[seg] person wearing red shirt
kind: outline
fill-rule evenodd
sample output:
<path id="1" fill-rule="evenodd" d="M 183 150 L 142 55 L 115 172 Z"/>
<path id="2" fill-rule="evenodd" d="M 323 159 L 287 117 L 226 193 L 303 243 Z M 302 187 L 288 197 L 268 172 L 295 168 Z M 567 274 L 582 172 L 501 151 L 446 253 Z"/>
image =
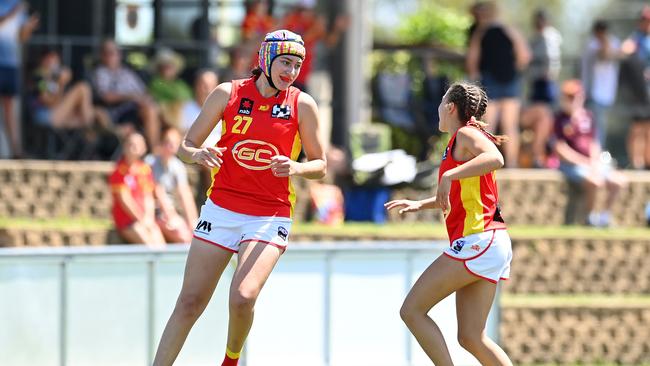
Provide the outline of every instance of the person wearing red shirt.
<path id="1" fill-rule="evenodd" d="M 154 362 L 156 366 L 171 365 L 177 356 L 191 328 L 207 304 L 226 266 L 234 253 L 238 253 L 238 263 L 232 280 L 229 302 L 230 312 L 226 353 L 222 366 L 236 366 L 245 340 L 252 325 L 254 304 L 263 286 L 287 245 L 296 195 L 290 177 L 299 176 L 310 179 L 321 179 L 326 173 L 326 160 L 323 145 L 319 138 L 319 123 L 317 107 L 312 97 L 292 86 L 299 74 L 305 55 L 304 43 L 299 35 L 284 29 L 267 34 L 259 49 L 259 64 L 250 78 L 220 84 L 209 96 L 196 120 L 185 136 L 179 151 L 179 157 L 186 162 L 199 164 L 212 169 L 213 182 L 207 193 L 208 198 L 202 207 L 188 256 L 184 281 L 176 306 L 164 330 Z M 216 146 L 202 147 L 203 142 L 221 119 L 221 137 Z M 308 161 L 296 162 L 302 148 Z"/>
<path id="2" fill-rule="evenodd" d="M 300 74 L 294 83 L 295 86 L 304 91 L 306 90 L 307 83 L 311 74 L 313 61 L 317 57 L 315 52 L 317 43 L 323 41 L 328 48 L 334 47 L 338 41 L 343 31 L 348 27 L 349 21 L 347 17 L 340 15 L 336 17 L 332 29 L 328 30 L 325 17 L 316 13 L 314 9 L 315 4 L 315 0 L 301 0 L 291 11 L 287 13 L 282 22 L 282 27 L 291 31 L 302 35 L 305 43 L 306 53 L 307 54 L 303 63 Z"/>
<path id="3" fill-rule="evenodd" d="M 113 197 L 112 213 L 116 228 L 121 237 L 129 243 L 142 243 L 152 246 L 161 246 L 165 245 L 165 239 L 156 223 L 154 211 L 155 207 L 153 194 L 154 188 L 154 182 L 152 172 L 149 166 L 141 160 L 146 151 L 146 144 L 143 136 L 137 133 L 131 133 L 125 137 L 123 145 L 123 156 L 117 163 L 116 168 L 109 177 L 109 183 Z"/>
<path id="4" fill-rule="evenodd" d="M 505 136 L 495 136 L 485 130 L 486 124 L 478 120 L 485 114 L 488 103 L 487 95 L 479 86 L 469 83 L 456 83 L 450 87 L 439 106 L 440 130 L 452 135 L 442 158 L 436 196 L 420 201 L 396 200 L 386 203 L 387 210 L 398 209 L 400 214 L 425 209 L 442 208 L 451 245 L 425 271 L 416 282 L 407 296 L 400 311 L 400 315 L 423 349 L 435 365 L 453 365 L 451 358 L 440 329 L 427 314 L 432 307 L 452 293 L 456 294 L 459 343 L 477 358 L 482 365 L 513 365 L 507 355 L 495 342 L 485 336 L 485 325 L 495 294 L 498 281 L 509 277 L 512 254 L 511 242 L 499 209 L 495 170 L 503 166 L 505 160 L 495 145 L 505 141 Z"/>

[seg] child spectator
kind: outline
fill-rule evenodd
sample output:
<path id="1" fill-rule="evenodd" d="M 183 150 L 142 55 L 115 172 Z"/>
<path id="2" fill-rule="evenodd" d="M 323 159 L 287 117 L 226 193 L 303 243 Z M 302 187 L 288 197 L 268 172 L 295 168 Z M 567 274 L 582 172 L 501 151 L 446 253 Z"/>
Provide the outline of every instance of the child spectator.
<path id="1" fill-rule="evenodd" d="M 153 173 L 155 188 L 154 192 L 156 203 L 156 221 L 168 243 L 190 243 L 192 236 L 192 229 L 197 221 L 197 215 L 196 204 L 188 182 L 186 166 L 176 157 L 181 141 L 181 135 L 177 129 L 170 127 L 163 131 L 161 142 L 155 154 L 146 156 L 145 161 L 150 167 Z M 175 204 L 175 195 L 182 208 L 183 217 L 176 211 Z"/>
<path id="2" fill-rule="evenodd" d="M 164 246 L 165 240 L 155 220 L 154 203 L 154 182 L 151 168 L 141 160 L 146 151 L 146 146 L 143 136 L 138 133 L 131 133 L 125 137 L 123 145 L 123 156 L 117 163 L 116 168 L 109 178 L 109 182 L 113 197 L 113 204 L 112 213 L 116 229 L 121 237 L 129 243 L 143 243 L 149 246 L 156 247 Z"/>

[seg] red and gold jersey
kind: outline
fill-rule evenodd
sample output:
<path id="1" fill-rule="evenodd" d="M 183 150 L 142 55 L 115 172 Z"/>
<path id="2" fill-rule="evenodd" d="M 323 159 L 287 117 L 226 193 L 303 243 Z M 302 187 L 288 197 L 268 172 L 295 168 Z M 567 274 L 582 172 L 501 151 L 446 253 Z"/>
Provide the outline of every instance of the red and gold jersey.
<path id="1" fill-rule="evenodd" d="M 109 177 L 109 183 L 113 197 L 113 201 L 112 212 L 116 228 L 121 229 L 125 228 L 132 224 L 134 220 L 124 209 L 118 201 L 116 195 L 123 190 L 128 190 L 133 198 L 139 210 L 144 213 L 144 199 L 146 194 L 153 194 L 154 186 L 154 181 L 152 172 L 150 167 L 142 161 L 136 161 L 129 165 L 122 159 L 117 162 L 116 168 Z"/>
<path id="2" fill-rule="evenodd" d="M 249 215 L 291 217 L 295 203 L 295 193 L 289 177 L 275 177 L 270 168 L 271 158 L 276 155 L 284 155 L 296 161 L 301 151 L 297 110 L 300 90 L 294 87 L 267 98 L 261 95 L 255 85 L 255 77 L 241 80 L 233 80 L 231 95 L 222 117 L 222 134 L 217 146 L 225 148 L 222 167 L 212 170 L 212 184 L 206 195 L 217 205 L 232 211 Z"/>
<path id="3" fill-rule="evenodd" d="M 494 170 L 484 175 L 471 177 L 452 181 L 449 198 L 451 207 L 445 218 L 448 235 L 451 242 L 459 238 L 476 233 L 497 229 L 505 229 L 506 225 L 503 220 L 498 205 L 498 192 Z M 451 138 L 444 152 L 439 172 L 439 180 L 443 173 L 460 165 L 464 162 L 454 160 L 452 152 L 457 134 L 457 131 Z"/>

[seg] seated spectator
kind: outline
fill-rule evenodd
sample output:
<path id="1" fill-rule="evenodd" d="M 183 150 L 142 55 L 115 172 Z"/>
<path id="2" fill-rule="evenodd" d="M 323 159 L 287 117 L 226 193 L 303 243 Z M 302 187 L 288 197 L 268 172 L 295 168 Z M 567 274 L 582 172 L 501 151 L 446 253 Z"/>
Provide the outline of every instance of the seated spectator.
<path id="1" fill-rule="evenodd" d="M 141 160 L 146 151 L 146 146 L 143 136 L 138 133 L 131 133 L 125 137 L 123 145 L 123 156 L 117 163 L 116 168 L 109 178 L 109 183 L 113 197 L 112 213 L 116 229 L 121 237 L 129 243 L 142 243 L 154 247 L 164 246 L 165 240 L 155 220 L 154 185 L 153 175 L 150 167 Z"/>
<path id="2" fill-rule="evenodd" d="M 156 105 L 148 94 L 145 85 L 135 72 L 122 65 L 121 52 L 113 40 L 105 40 L 101 47 L 101 65 L 95 69 L 92 76 L 95 89 L 102 103 L 106 106 L 113 123 L 119 125 L 123 130 L 123 134 L 127 134 L 141 123 L 149 146 L 156 146 L 159 140 L 161 125 L 158 115 Z"/>
<path id="3" fill-rule="evenodd" d="M 192 93 L 190 88 L 183 80 L 178 78 L 178 76 L 184 65 L 182 57 L 171 49 L 163 48 L 158 51 L 154 59 L 155 75 L 149 85 L 149 91 L 151 95 L 160 107 L 163 118 L 168 125 L 179 127 L 181 120 L 181 112 L 184 105 L 192 99 Z"/>
<path id="4" fill-rule="evenodd" d="M 32 78 L 31 111 L 34 121 L 38 125 L 51 127 L 56 129 L 65 128 L 80 128 L 91 127 L 96 119 L 104 127 L 110 126 L 110 118 L 103 109 L 94 107 L 92 103 L 92 90 L 87 82 L 78 82 L 67 88 L 72 78 L 72 74 L 68 68 L 62 65 L 58 52 L 51 50 L 46 50 L 41 56 L 38 66 L 35 70 Z"/>
<path id="5" fill-rule="evenodd" d="M 180 130 L 183 135 L 192 125 L 198 116 L 205 101 L 211 92 L 217 87 L 219 80 L 215 72 L 208 70 L 200 70 L 197 74 L 194 81 L 194 99 L 185 104 L 181 116 Z M 218 123 L 213 130 L 204 143 L 204 145 L 215 146 L 221 135 L 221 122 Z"/>
<path id="6" fill-rule="evenodd" d="M 188 184 L 187 171 L 183 163 L 175 156 L 181 143 L 181 135 L 177 129 L 171 127 L 163 131 L 161 143 L 157 148 L 156 154 L 147 156 L 144 161 L 152 168 L 155 184 L 154 194 L 156 201 L 156 221 L 168 243 L 190 243 L 192 236 L 192 229 L 198 218 L 196 207 L 192 192 Z M 174 204 L 176 195 L 182 207 L 183 217 L 178 213 Z"/>
<path id="7" fill-rule="evenodd" d="M 610 213 L 613 204 L 620 190 L 626 183 L 626 178 L 612 166 L 601 158 L 601 148 L 597 138 L 596 124 L 590 112 L 584 108 L 585 94 L 580 81 L 574 79 L 565 81 L 562 85 L 561 90 L 560 111 L 556 116 L 554 128 L 555 137 L 554 149 L 560 159 L 560 169 L 568 180 L 582 185 L 585 191 L 585 205 L 588 213 L 587 224 L 591 226 L 609 226 L 611 222 Z M 598 214 L 595 210 L 595 206 L 597 190 L 603 186 L 607 189 L 607 195 L 604 210 Z"/>

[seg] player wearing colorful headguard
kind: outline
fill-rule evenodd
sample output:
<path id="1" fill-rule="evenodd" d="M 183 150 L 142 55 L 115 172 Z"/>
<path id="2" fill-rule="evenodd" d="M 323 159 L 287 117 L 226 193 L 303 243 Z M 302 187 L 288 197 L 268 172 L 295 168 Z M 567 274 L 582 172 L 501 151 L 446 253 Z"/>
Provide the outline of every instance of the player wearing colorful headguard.
<path id="1" fill-rule="evenodd" d="M 319 139 L 319 125 L 317 107 L 312 97 L 292 86 L 298 75 L 305 56 L 304 44 L 300 35 L 284 30 L 268 33 L 260 47 L 258 68 L 254 69 L 250 78 L 220 84 L 207 99 L 200 114 L 186 135 L 178 154 L 184 162 L 200 164 L 212 170 L 213 182 L 207 193 L 208 198 L 202 208 L 188 256 L 182 289 L 173 312 L 163 333 L 153 365 L 171 365 L 176 358 L 191 328 L 206 306 L 226 266 L 235 252 L 238 257 L 238 263 L 231 283 L 229 307 L 230 312 L 226 353 L 222 366 L 236 366 L 245 340 L 252 325 L 254 305 L 263 286 L 287 246 L 296 194 L 290 181 L 293 176 L 315 179 L 323 177 L 326 171 L 326 161 L 322 143 Z M 206 138 L 221 119 L 221 137 L 216 146 L 202 146 Z M 306 155 L 306 162 L 296 162 L 302 149 Z"/>

